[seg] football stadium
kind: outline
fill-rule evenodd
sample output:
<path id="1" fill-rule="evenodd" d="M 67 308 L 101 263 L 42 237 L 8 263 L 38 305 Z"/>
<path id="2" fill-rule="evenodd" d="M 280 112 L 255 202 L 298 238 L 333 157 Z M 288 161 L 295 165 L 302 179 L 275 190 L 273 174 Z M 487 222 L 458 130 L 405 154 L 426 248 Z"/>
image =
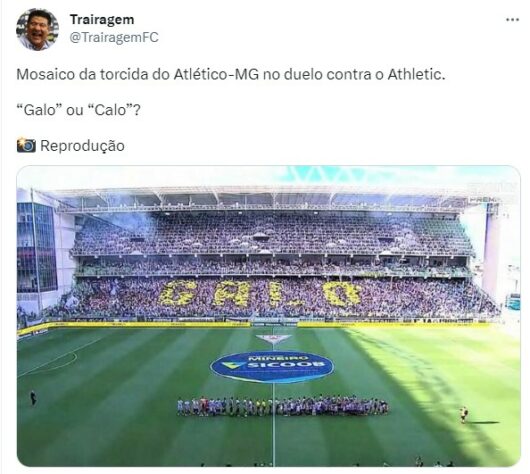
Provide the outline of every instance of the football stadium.
<path id="1" fill-rule="evenodd" d="M 56 189 L 18 188 L 17 197 L 17 449 L 19 461 L 27 466 L 279 466 L 512 466 L 520 458 L 520 361 L 519 308 L 507 307 L 505 297 L 518 298 L 518 286 L 505 276 L 506 227 L 514 186 L 422 185 L 303 182 L 293 183 Z"/>

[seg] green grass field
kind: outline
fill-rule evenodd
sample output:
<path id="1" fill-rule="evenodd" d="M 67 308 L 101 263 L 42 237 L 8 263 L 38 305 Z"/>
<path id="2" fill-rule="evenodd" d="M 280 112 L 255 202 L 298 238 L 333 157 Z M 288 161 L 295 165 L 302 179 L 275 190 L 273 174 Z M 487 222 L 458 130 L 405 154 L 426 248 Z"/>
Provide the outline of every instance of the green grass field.
<path id="1" fill-rule="evenodd" d="M 336 369 L 331 375 L 311 382 L 275 385 L 276 397 L 328 394 L 353 394 L 387 399 L 392 410 L 387 416 L 347 417 L 177 417 L 175 413 L 176 398 L 229 396 L 271 398 L 272 385 L 237 381 L 215 375 L 210 370 L 210 363 L 225 354 L 268 349 L 272 346 L 254 336 L 272 333 L 272 328 L 234 329 L 169 329 L 95 328 L 58 329 L 18 342 L 18 458 L 27 466 L 199 466 L 202 462 L 207 466 L 250 466 L 261 463 L 288 466 L 380 466 L 385 462 L 393 466 L 411 466 L 419 453 L 427 465 L 453 460 L 456 466 L 510 466 L 518 461 L 520 454 L 520 363 L 519 340 L 494 328 L 450 327 L 367 327 L 356 329 L 327 329 L 275 328 L 274 333 L 292 335 L 276 349 L 312 352 L 332 359 Z M 464 404 L 470 409 L 468 424 L 459 423 L 459 408 Z M 38 404 L 32 408 L 28 394 L 33 388 L 38 395 Z"/>

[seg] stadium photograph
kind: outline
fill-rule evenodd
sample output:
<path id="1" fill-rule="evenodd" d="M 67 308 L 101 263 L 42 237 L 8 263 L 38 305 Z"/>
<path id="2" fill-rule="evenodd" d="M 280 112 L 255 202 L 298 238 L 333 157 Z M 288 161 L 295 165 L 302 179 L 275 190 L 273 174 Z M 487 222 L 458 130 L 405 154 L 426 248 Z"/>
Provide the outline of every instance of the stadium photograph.
<path id="1" fill-rule="evenodd" d="M 502 166 L 340 167 L 336 166 L 198 167 L 28 166 L 19 173 L 17 183 L 17 456 L 28 467 L 403 467 L 407 466 L 504 467 L 516 465 L 521 455 L 520 296 L 520 185 L 517 170 Z"/>

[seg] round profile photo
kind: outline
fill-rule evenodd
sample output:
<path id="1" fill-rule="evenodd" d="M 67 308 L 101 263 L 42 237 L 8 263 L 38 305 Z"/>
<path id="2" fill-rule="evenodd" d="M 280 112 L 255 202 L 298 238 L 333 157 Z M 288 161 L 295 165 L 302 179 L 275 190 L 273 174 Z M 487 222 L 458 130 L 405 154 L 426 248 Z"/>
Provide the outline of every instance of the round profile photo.
<path id="1" fill-rule="evenodd" d="M 58 32 L 59 28 L 57 20 L 53 14 L 46 10 L 42 9 L 30 9 L 22 14 L 18 19 L 16 31 L 18 39 L 24 47 L 30 50 L 37 51 L 45 50 L 51 47 L 55 42 L 58 36 Z"/>

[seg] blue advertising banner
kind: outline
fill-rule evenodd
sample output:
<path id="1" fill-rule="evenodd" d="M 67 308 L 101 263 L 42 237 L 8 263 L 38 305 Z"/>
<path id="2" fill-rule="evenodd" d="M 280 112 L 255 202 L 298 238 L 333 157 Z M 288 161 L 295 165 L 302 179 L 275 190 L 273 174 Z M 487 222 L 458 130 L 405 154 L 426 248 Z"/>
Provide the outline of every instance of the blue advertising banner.
<path id="1" fill-rule="evenodd" d="M 307 381 L 326 376 L 333 372 L 334 366 L 332 361 L 324 357 L 315 354 L 293 351 L 261 351 L 227 355 L 218 359 L 211 364 L 211 370 L 218 375 L 239 380 L 262 383 L 290 383 Z"/>

